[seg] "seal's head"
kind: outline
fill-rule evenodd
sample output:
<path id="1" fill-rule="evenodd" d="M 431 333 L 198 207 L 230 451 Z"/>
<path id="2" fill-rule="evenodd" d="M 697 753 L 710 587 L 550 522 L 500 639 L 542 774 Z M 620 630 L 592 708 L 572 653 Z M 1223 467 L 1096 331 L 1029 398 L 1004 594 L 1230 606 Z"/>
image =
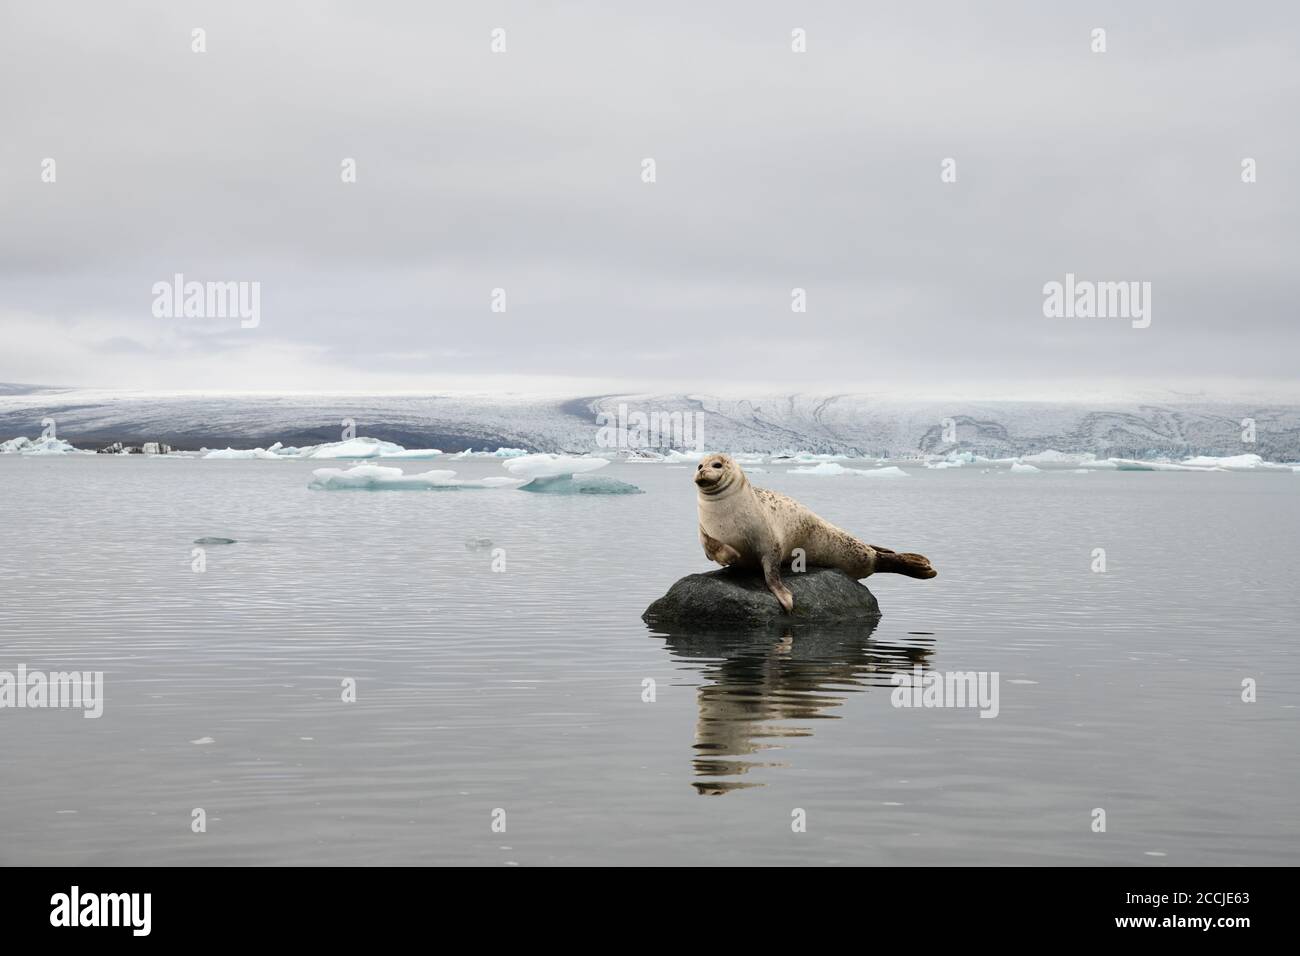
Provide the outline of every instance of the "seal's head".
<path id="1" fill-rule="evenodd" d="M 744 472 L 730 456 L 723 454 L 712 454 L 704 457 L 697 467 L 694 480 L 700 494 L 713 496 L 741 486 L 745 480 Z"/>

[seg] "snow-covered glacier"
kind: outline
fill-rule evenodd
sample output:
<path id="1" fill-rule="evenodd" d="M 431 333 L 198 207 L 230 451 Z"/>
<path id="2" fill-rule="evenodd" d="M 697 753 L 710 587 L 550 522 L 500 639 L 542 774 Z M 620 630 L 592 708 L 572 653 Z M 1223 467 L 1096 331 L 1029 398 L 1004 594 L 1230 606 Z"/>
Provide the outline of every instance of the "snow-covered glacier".
<path id="1" fill-rule="evenodd" d="M 621 406 L 663 416 L 690 415 L 701 447 L 673 447 L 670 440 L 651 450 L 678 462 L 694 461 L 700 449 L 769 454 L 779 453 L 876 458 L 941 457 L 963 452 L 997 460 L 1032 455 L 1051 449 L 1062 455 L 1124 460 L 1209 458 L 1228 460 L 1255 453 L 1265 462 L 1300 462 L 1300 405 L 1237 400 L 1220 402 L 1171 394 L 1159 400 L 1087 402 L 1059 401 L 896 400 L 882 394 L 790 394 L 740 399 L 697 394 L 657 393 L 570 397 L 517 394 L 442 393 L 425 395 L 228 395 L 162 394 L 14 386 L 0 391 L 0 440 L 40 432 L 42 418 L 54 418 L 60 436 L 80 448 L 96 448 L 115 442 L 163 441 L 178 449 L 272 449 L 278 441 L 286 451 L 345 444 L 341 430 L 346 420 L 375 443 L 371 457 L 382 458 L 382 442 L 416 450 L 401 457 L 434 457 L 438 448 L 451 454 L 487 448 L 493 458 L 535 452 L 617 455 L 603 443 L 600 420 L 609 421 Z"/>

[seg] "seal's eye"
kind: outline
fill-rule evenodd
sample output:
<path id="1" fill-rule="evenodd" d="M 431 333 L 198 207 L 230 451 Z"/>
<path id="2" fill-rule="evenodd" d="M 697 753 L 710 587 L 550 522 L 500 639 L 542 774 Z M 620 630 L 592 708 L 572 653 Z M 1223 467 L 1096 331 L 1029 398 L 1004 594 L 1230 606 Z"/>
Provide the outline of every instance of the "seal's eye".
<path id="1" fill-rule="evenodd" d="M 721 462 L 715 462 L 712 467 L 715 468 L 721 469 L 723 466 Z"/>
<path id="2" fill-rule="evenodd" d="M 702 470 L 703 466 L 703 464 L 701 464 L 697 466 L 697 470 Z"/>

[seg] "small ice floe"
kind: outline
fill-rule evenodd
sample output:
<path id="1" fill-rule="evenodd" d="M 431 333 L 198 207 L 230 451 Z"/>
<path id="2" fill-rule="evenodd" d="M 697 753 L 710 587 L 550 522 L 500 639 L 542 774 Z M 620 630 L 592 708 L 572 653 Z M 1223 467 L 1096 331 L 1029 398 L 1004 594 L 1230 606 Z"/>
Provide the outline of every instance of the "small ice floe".
<path id="1" fill-rule="evenodd" d="M 531 454 L 502 462 L 503 467 L 513 475 L 526 480 L 521 489 L 528 492 L 563 495 L 583 494 L 598 495 L 639 494 L 644 492 L 639 487 L 616 479 L 588 474 L 609 465 L 608 459 L 542 454 Z"/>
<path id="2" fill-rule="evenodd" d="M 476 551 L 487 550 L 493 547 L 493 541 L 488 538 L 467 538 L 464 542 L 465 550 Z"/>
<path id="3" fill-rule="evenodd" d="M 299 457 L 314 459 L 367 459 L 399 456 L 407 450 L 399 444 L 366 437 L 359 437 L 337 442 L 321 444 L 300 450 Z"/>
<path id="4" fill-rule="evenodd" d="M 442 456 L 443 452 L 438 449 L 403 449 L 400 451 L 386 452 L 379 456 L 384 459 L 429 459 Z"/>
<path id="5" fill-rule="evenodd" d="M 1204 472 L 1216 470 L 1210 467 L 1183 465 L 1164 461 L 1111 458 L 1109 462 L 1119 471 L 1139 471 Z"/>
<path id="6" fill-rule="evenodd" d="M 1065 453 L 1051 449 L 1033 454 L 1021 456 L 1020 462 L 1032 465 L 1042 470 L 1075 469 L 1089 465 L 1096 461 L 1096 455 L 1092 453 Z"/>
<path id="7" fill-rule="evenodd" d="M 789 470 L 787 474 L 811 475 L 824 477 L 839 476 L 894 478 L 908 477 L 907 472 L 896 466 L 889 466 L 872 469 L 859 469 L 846 467 L 836 462 L 823 462 L 817 465 L 797 467 Z"/>
<path id="8" fill-rule="evenodd" d="M 644 490 L 635 485 L 605 476 L 593 475 L 578 475 L 576 476 L 562 476 L 533 479 L 521 487 L 521 491 L 546 494 L 567 495 L 609 495 L 642 494 Z"/>
<path id="9" fill-rule="evenodd" d="M 20 436 L 0 443 L 0 454 L 16 454 L 30 457 L 87 454 L 95 454 L 90 450 L 78 449 L 65 440 L 52 437 L 29 439 L 23 436 Z"/>
<path id="10" fill-rule="evenodd" d="M 679 451 L 671 448 L 664 456 L 663 461 L 674 464 L 699 463 L 707 452 L 701 451 Z"/>
<path id="11" fill-rule="evenodd" d="M 498 458 L 511 459 L 526 456 L 530 453 L 526 449 L 503 447 L 499 447 L 495 452 L 485 449 L 481 451 L 475 451 L 471 448 L 455 454 L 449 457 L 455 459 L 482 458 Z"/>
<path id="12" fill-rule="evenodd" d="M 794 460 L 801 462 L 806 462 L 810 463 L 819 462 L 830 462 L 844 460 L 850 456 L 840 454 L 820 453 L 813 453 L 806 451 L 799 451 L 793 455 Z"/>
<path id="13" fill-rule="evenodd" d="M 530 479 L 569 476 L 591 472 L 604 468 L 610 464 L 608 459 L 596 457 L 582 457 L 540 453 L 526 455 L 504 461 L 501 466 L 516 477 Z"/>
<path id="14" fill-rule="evenodd" d="M 225 449 L 201 450 L 201 457 L 205 459 L 224 460 L 288 460 L 288 458 L 272 450 L 259 447 L 252 449 L 236 449 L 228 447 Z"/>
<path id="15" fill-rule="evenodd" d="M 637 449 L 634 449 L 628 452 L 624 460 L 627 463 L 659 463 L 664 460 L 664 456 L 655 452 Z"/>
<path id="16" fill-rule="evenodd" d="M 192 740 L 189 742 L 194 745 L 207 745 L 215 743 L 214 737 L 207 736 Z"/>
<path id="17" fill-rule="evenodd" d="M 735 462 L 743 466 L 748 465 L 759 465 L 763 464 L 765 460 L 765 456 L 758 454 L 736 454 L 731 456 Z"/>
<path id="18" fill-rule="evenodd" d="M 237 543 L 236 539 L 212 536 L 206 536 L 195 539 L 193 543 L 197 545 L 228 545 Z"/>
<path id="19" fill-rule="evenodd" d="M 1199 456 L 1186 459 L 1181 463 L 1185 466 L 1195 468 L 1210 468 L 1231 471 L 1252 471 L 1289 472 L 1293 470 L 1291 465 L 1264 461 L 1259 454 L 1243 454 L 1223 457 Z"/>
<path id="20" fill-rule="evenodd" d="M 317 490 L 448 490 L 482 488 L 517 487 L 525 482 L 519 479 L 497 476 L 475 479 L 457 479 L 452 470 L 434 470 L 418 474 L 405 475 L 401 468 L 367 464 L 355 466 L 349 469 L 323 468 L 314 470 L 309 488 Z"/>
<path id="21" fill-rule="evenodd" d="M 1041 469 L 1033 465 L 1020 462 L 1013 462 L 1010 468 L 1010 473 L 1031 474 L 1041 473 Z"/>

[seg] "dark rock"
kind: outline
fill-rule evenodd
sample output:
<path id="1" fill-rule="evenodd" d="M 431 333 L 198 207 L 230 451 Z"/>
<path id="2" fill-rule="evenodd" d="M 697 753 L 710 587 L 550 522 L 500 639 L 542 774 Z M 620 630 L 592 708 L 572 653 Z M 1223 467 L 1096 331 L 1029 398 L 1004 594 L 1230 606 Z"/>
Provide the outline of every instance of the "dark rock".
<path id="1" fill-rule="evenodd" d="M 867 588 L 838 569 L 811 567 L 801 574 L 783 570 L 782 578 L 794 596 L 794 611 L 788 615 L 767 588 L 759 571 L 730 568 L 690 575 L 677 581 L 664 596 L 651 604 L 641 617 L 649 624 L 708 628 L 717 627 L 842 622 L 874 620 L 881 616 L 875 596 Z"/>
<path id="2" fill-rule="evenodd" d="M 193 543 L 197 545 L 227 545 L 237 543 L 235 539 L 220 537 L 203 537 L 195 539 Z"/>

